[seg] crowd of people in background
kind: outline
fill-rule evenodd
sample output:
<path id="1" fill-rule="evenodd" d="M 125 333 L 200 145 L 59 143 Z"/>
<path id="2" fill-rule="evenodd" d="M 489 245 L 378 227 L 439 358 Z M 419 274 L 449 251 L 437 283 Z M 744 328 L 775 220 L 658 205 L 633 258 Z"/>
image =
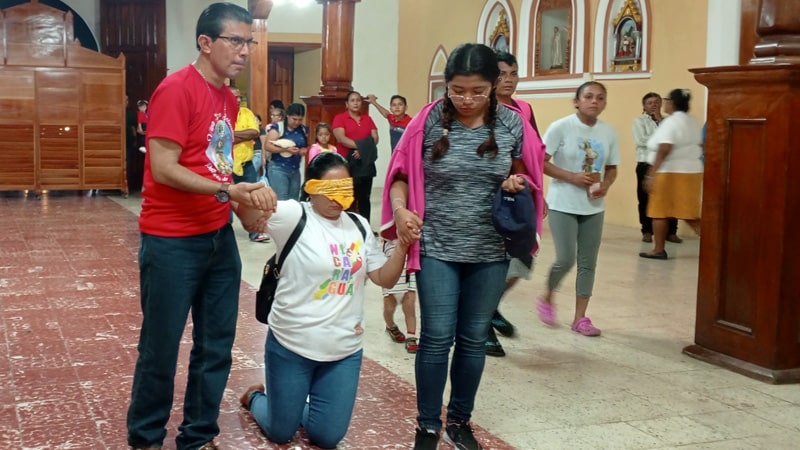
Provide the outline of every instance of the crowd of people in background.
<path id="1" fill-rule="evenodd" d="M 587 314 L 596 276 L 604 223 L 605 199 L 616 180 L 622 157 L 617 131 L 600 118 L 608 102 L 606 86 L 593 80 L 581 84 L 571 101 L 576 111 L 551 123 L 540 133 L 532 105 L 514 97 L 519 79 L 516 57 L 481 44 L 464 44 L 451 51 L 444 70 L 445 94 L 410 117 L 406 97 L 393 94 L 386 109 L 374 94 L 347 93 L 342 113 L 310 130 L 305 124 L 305 106 L 271 101 L 266 125 L 247 106 L 242 92 L 225 84 L 242 70 L 254 45 L 249 12 L 231 3 L 215 3 L 205 8 L 197 24 L 198 59 L 164 79 L 148 101 L 138 101 L 136 118 L 128 117 L 129 142 L 145 154 L 139 269 L 143 320 L 128 416 L 128 442 L 134 448 L 161 448 L 171 409 L 179 342 L 190 313 L 194 324 L 183 420 L 177 438 L 178 448 L 214 449 L 220 403 L 229 373 L 238 306 L 241 263 L 231 222 L 235 214 L 254 242 L 274 241 L 278 254 L 292 241 L 276 290 L 265 341 L 265 383 L 254 384 L 240 399 L 267 437 L 278 444 L 290 442 L 300 427 L 321 448 L 334 448 L 346 434 L 353 411 L 362 359 L 365 284 L 368 279 L 382 287 L 385 333 L 414 356 L 417 408 L 415 450 L 436 449 L 441 439 L 460 449 L 481 449 L 470 421 L 487 356 L 506 355 L 496 334 L 513 337 L 517 329 L 499 311 L 500 298 L 521 279 L 531 278 L 543 219 L 547 217 L 555 254 L 544 289 L 535 304 L 539 319 L 548 326 L 557 325 L 555 295 L 565 277 L 577 265 L 572 332 L 589 337 L 602 335 Z M 703 168 L 701 126 L 688 114 L 691 94 L 677 88 L 663 98 L 651 91 L 642 98 L 643 113 L 633 121 L 641 240 L 654 244 L 641 258 L 667 260 L 666 242 L 679 243 L 676 221 L 682 218 L 700 235 L 700 195 Z M 529 189 L 534 200 L 537 238 L 529 255 L 511 258 L 492 220 L 492 206 L 498 191 L 512 193 Z M 379 234 L 371 225 L 371 195 L 379 149 L 379 129 L 366 111 L 372 105 L 388 123 L 391 153 L 382 196 Z M 449 376 L 450 396 L 442 419 L 442 401 Z M 403 331 L 394 319 L 398 304 L 403 311 Z M 551 179 L 545 198 L 544 175 Z"/>

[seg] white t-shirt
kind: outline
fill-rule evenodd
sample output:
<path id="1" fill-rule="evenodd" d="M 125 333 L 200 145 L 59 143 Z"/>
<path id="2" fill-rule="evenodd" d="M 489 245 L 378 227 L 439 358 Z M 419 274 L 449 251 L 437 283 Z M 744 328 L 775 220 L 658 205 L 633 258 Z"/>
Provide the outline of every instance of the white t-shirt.
<path id="1" fill-rule="evenodd" d="M 381 267 L 387 260 L 365 219 L 357 216 L 366 231 L 366 243 L 355 222 L 343 212 L 337 220 L 329 220 L 315 213 L 310 204 L 291 200 L 279 201 L 275 212 L 268 221 L 268 229 L 280 253 L 301 217 L 301 207 L 306 209 L 307 220 L 302 233 L 284 262 L 269 320 L 270 329 L 280 343 L 289 350 L 306 358 L 317 361 L 338 361 L 354 353 L 362 348 L 362 335 L 356 334 L 356 326 L 364 326 L 364 290 L 368 273 Z"/>
<path id="2" fill-rule="evenodd" d="M 647 142 L 648 150 L 648 162 L 653 165 L 660 144 L 665 143 L 672 144 L 672 148 L 657 172 L 676 173 L 703 173 L 702 148 L 702 128 L 693 117 L 682 111 L 677 111 L 665 118 Z"/>
<path id="3" fill-rule="evenodd" d="M 606 166 L 614 166 L 620 164 L 620 154 L 617 133 L 612 127 L 598 119 L 594 126 L 589 126 L 581 122 L 575 113 L 554 122 L 547 130 L 543 138 L 546 148 L 546 153 L 551 156 L 550 162 L 562 169 L 572 172 L 583 172 L 589 150 L 595 155 L 594 159 L 591 163 L 592 171 L 599 172 L 603 177 Z M 581 215 L 591 215 L 604 211 L 604 198 L 590 199 L 586 188 L 555 178 L 550 183 L 546 199 L 550 209 L 566 213 Z"/>

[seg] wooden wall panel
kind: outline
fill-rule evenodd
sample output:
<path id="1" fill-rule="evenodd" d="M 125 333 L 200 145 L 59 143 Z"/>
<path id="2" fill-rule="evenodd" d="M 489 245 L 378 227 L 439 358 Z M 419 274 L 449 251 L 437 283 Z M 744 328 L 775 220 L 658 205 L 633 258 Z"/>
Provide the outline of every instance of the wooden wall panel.
<path id="1" fill-rule="evenodd" d="M 34 129 L 33 125 L 23 125 L 19 124 L 11 125 L 0 124 L 0 137 L 2 135 L 3 149 L 0 153 L 0 180 L 2 180 L 2 186 L 20 190 L 33 186 L 35 182 L 35 168 Z"/>
<path id="2" fill-rule="evenodd" d="M 38 170 L 40 174 L 39 181 L 41 187 L 45 189 L 63 188 L 65 186 L 80 186 L 80 154 L 79 131 L 77 120 L 73 123 L 65 123 L 61 125 L 41 125 L 39 129 L 39 165 Z"/>
<path id="3" fill-rule="evenodd" d="M 53 70 L 37 70 L 35 78 L 38 117 L 41 124 L 77 124 L 79 120 L 79 113 L 80 103 L 75 100 L 80 99 L 80 77 L 78 71 L 63 69 Z"/>
<path id="4" fill-rule="evenodd" d="M 83 72 L 81 79 L 81 116 L 84 121 L 89 121 L 93 123 L 120 124 L 124 127 L 124 111 L 118 108 L 119 101 L 124 99 L 119 98 L 124 88 L 124 82 L 122 74 L 118 73 L 98 72 Z"/>
<path id="5" fill-rule="evenodd" d="M 0 124 L 9 123 L 33 125 L 36 114 L 36 108 L 34 82 L 34 71 L 31 69 L 23 69 L 19 70 L 0 66 L 0 112 Z"/>
<path id="6" fill-rule="evenodd" d="M 39 3 L 26 3 L 0 11 L 0 23 L 9 36 L 0 47 L 0 183 L 0 190 L 45 189 L 118 189 L 127 192 L 125 173 L 125 56 L 114 58 L 83 48 L 74 40 L 71 15 Z"/>

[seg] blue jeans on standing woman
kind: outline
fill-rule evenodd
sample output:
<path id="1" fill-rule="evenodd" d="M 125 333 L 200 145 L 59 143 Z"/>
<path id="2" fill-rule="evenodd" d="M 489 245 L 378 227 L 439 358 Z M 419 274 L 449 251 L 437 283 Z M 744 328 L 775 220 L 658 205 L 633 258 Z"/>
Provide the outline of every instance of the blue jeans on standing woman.
<path id="1" fill-rule="evenodd" d="M 275 192 L 279 200 L 298 200 L 300 195 L 300 183 L 301 179 L 299 169 L 300 168 L 290 169 L 280 166 L 279 163 L 272 161 L 268 166 L 268 178 L 270 185 Z"/>
<path id="2" fill-rule="evenodd" d="M 198 448 L 219 434 L 217 422 L 220 404 L 231 367 L 231 351 L 235 335 L 241 277 L 241 262 L 233 229 L 229 223 L 217 231 L 189 237 L 162 237 L 142 233 L 139 254 L 141 305 L 143 318 L 138 347 L 139 354 L 135 368 L 130 406 L 127 414 L 128 444 L 136 448 L 162 445 L 173 402 L 174 382 L 180 342 L 190 311 L 193 325 L 192 340 L 183 410 L 184 417 L 176 441 L 178 450 Z"/>
<path id="3" fill-rule="evenodd" d="M 322 448 L 335 448 L 344 437 L 349 426 L 355 402 L 363 351 L 359 351 L 341 360 L 320 362 L 305 358 L 283 347 L 269 331 L 265 347 L 266 385 L 267 393 L 255 392 L 251 395 L 249 408 L 254 418 L 267 437 L 275 443 L 282 444 L 290 442 L 301 424 L 312 443 Z"/>
<path id="4" fill-rule="evenodd" d="M 421 260 L 421 268 L 416 277 L 421 313 L 421 336 L 415 362 L 415 372 L 417 392 L 418 421 L 420 428 L 438 432 L 442 428 L 441 413 L 441 404 L 447 378 L 450 348 L 455 344 L 450 372 L 451 393 L 447 408 L 447 422 L 465 422 L 470 420 L 485 363 L 485 342 L 492 317 L 505 287 L 505 279 L 508 268 L 508 261 L 480 263 L 462 263 L 445 261 L 423 256 Z"/>

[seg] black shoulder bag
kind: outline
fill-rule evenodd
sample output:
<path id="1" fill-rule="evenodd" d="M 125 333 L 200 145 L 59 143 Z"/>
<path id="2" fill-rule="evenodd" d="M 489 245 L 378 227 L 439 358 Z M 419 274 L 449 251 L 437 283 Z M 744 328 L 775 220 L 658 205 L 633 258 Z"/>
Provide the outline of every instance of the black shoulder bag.
<path id="1" fill-rule="evenodd" d="M 268 324 L 268 317 L 273 303 L 278 282 L 283 264 L 302 232 L 306 223 L 306 215 L 305 208 L 301 208 L 302 213 L 299 221 L 287 241 L 279 258 L 274 254 L 269 258 L 265 265 L 261 282 L 259 289 L 256 294 L 256 318 L 260 323 Z M 347 212 L 348 216 L 355 222 L 361 233 L 363 239 L 366 239 L 366 231 L 358 219 L 353 213 Z"/>

